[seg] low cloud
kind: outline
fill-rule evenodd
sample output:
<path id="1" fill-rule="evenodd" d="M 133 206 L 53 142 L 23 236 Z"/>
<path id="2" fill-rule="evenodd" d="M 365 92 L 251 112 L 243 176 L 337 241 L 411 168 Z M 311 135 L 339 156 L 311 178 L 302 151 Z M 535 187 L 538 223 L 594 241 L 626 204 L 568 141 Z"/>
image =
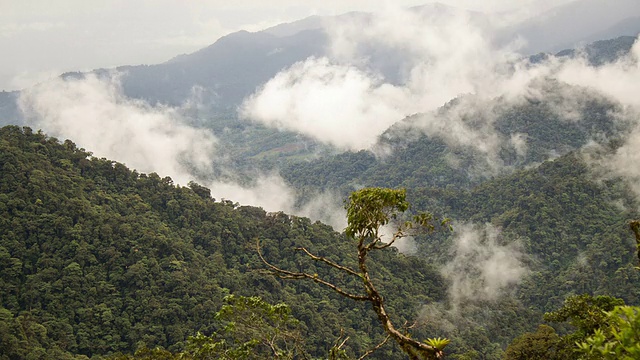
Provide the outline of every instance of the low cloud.
<path id="1" fill-rule="evenodd" d="M 586 151 L 585 158 L 601 177 L 620 177 L 627 182 L 636 197 L 640 199 L 640 171 L 636 165 L 640 162 L 640 99 L 637 95 L 640 91 L 640 41 L 636 40 L 629 54 L 614 62 L 595 67 L 591 66 L 583 59 L 575 59 L 562 64 L 557 71 L 557 78 L 562 82 L 594 90 L 618 104 L 616 112 L 610 115 L 623 125 L 625 133 L 617 135 L 623 143 L 612 151 Z M 597 146 L 590 144 L 592 148 Z"/>
<path id="2" fill-rule="evenodd" d="M 526 135 L 519 133 L 515 133 L 510 136 L 509 142 L 516 152 L 516 154 L 520 157 L 525 157 L 527 152 L 527 148 L 528 148 L 526 141 Z"/>
<path id="3" fill-rule="evenodd" d="M 13 89 L 25 89 L 29 87 L 33 86 L 33 84 L 38 84 L 46 82 L 56 78 L 62 71 L 56 69 L 54 70 L 50 70 L 38 72 L 30 71 L 23 71 L 18 73 L 11 76 L 10 80 L 8 80 L 8 88 Z"/>
<path id="4" fill-rule="evenodd" d="M 583 150 L 583 157 L 593 170 L 592 174 L 596 180 L 607 179 L 622 179 L 629 187 L 631 197 L 640 200 L 640 170 L 637 165 L 640 161 L 640 124 L 637 123 L 640 118 L 640 112 L 636 111 L 631 115 L 626 115 L 628 119 L 630 116 L 634 122 L 633 127 L 628 133 L 623 136 L 624 142 L 620 146 L 613 150 L 604 148 L 600 144 L 592 143 Z"/>
<path id="5" fill-rule="evenodd" d="M 495 129 L 495 122 L 506 107 L 542 100 L 561 121 L 580 122 L 585 117 L 592 100 L 599 98 L 637 108 L 640 102 L 636 94 L 640 92 L 638 61 L 640 46 L 636 43 L 629 56 L 611 64 L 595 67 L 582 57 L 573 58 L 548 56 L 545 60 L 530 61 L 518 53 L 524 43 L 515 42 L 501 46 L 496 38 L 508 23 L 484 15 L 433 5 L 420 12 L 391 6 L 379 14 L 355 14 L 339 17 L 325 26 L 331 42 L 325 57 L 308 59 L 283 70 L 246 100 L 240 109 L 240 115 L 270 126 L 299 132 L 344 150 L 379 149 L 378 137 L 392 125 L 402 129 L 407 138 L 420 134 L 442 139 L 452 148 L 468 148 L 478 154 L 473 172 L 480 176 L 495 174 L 506 167 L 499 154 L 506 148 L 514 149 L 517 156 L 524 158 L 529 150 L 528 134 L 502 135 Z M 413 114 L 422 114 L 407 121 L 400 121 Z M 634 153 L 635 148 L 629 148 L 627 157 Z"/>
<path id="6" fill-rule="evenodd" d="M 583 58 L 579 58 L 569 61 L 563 63 L 557 73 L 557 79 L 568 84 L 590 88 L 618 101 L 623 104 L 636 107 L 640 107 L 640 99 L 637 95 L 640 91 L 640 52 L 640 42 L 636 40 L 629 54 L 612 63 L 596 67 L 592 66 Z"/>
<path id="7" fill-rule="evenodd" d="M 343 200 L 337 195 L 329 191 L 316 194 L 301 204 L 295 191 L 287 185 L 283 178 L 276 173 L 268 175 L 260 175 L 250 184 L 242 184 L 235 182 L 226 182 L 214 181 L 205 183 L 211 190 L 212 196 L 219 199 L 224 199 L 246 205 L 260 206 L 267 211 L 272 212 L 282 211 L 286 213 L 310 218 L 315 221 L 320 221 L 331 226 L 337 231 L 342 231 L 346 226 L 346 211 L 341 205 Z"/>
<path id="8" fill-rule="evenodd" d="M 465 11 L 434 5 L 423 12 L 389 7 L 383 14 L 343 16 L 327 26 L 327 31 L 332 41 L 326 57 L 308 59 L 282 71 L 246 100 L 240 110 L 241 115 L 274 127 L 297 131 L 338 148 L 354 150 L 371 148 L 386 129 L 411 114 L 432 112 L 451 100 L 465 94 L 474 94 L 479 102 L 507 94 L 514 97 L 525 92 L 527 84 L 538 75 L 537 69 L 521 64 L 516 50 L 517 44 L 498 49 L 493 43 L 492 35 L 495 30 L 488 19 Z M 415 129 L 431 136 L 445 137 L 450 144 L 476 147 L 482 152 L 494 156 L 500 145 L 489 120 L 479 131 L 463 121 L 462 113 L 474 104 L 461 104 L 458 111 L 445 118 L 424 116 L 421 123 L 414 123 Z"/>
<path id="9" fill-rule="evenodd" d="M 42 129 L 50 135 L 70 139 L 93 152 L 98 156 L 123 162 L 128 166 L 143 172 L 156 172 L 165 176 L 170 176 L 180 183 L 185 183 L 192 179 L 188 175 L 193 167 L 198 173 L 211 173 L 211 159 L 217 139 L 208 130 L 192 128 L 181 123 L 181 118 L 176 109 L 164 107 L 153 107 L 139 100 L 133 100 L 123 96 L 117 75 L 105 80 L 90 74 L 82 79 L 58 79 L 44 83 L 23 91 L 19 99 L 19 105 L 28 123 Z"/>
<path id="10" fill-rule="evenodd" d="M 515 287 L 529 272 L 525 263 L 526 255 L 518 242 L 507 241 L 500 235 L 500 230 L 489 224 L 482 225 L 466 223 L 458 223 L 454 225 L 455 232 L 449 254 L 450 260 L 440 269 L 448 285 L 448 300 L 426 304 L 421 309 L 417 320 L 419 325 L 428 328 L 429 333 L 449 338 L 456 338 L 465 333 L 486 333 L 488 328 L 502 326 L 496 323 L 496 315 L 501 313 L 509 317 L 509 312 L 504 313 L 505 309 L 519 308 L 519 301 L 512 295 Z"/>
<path id="11" fill-rule="evenodd" d="M 498 299 L 514 285 L 518 284 L 529 271 L 523 261 L 526 256 L 518 242 L 506 242 L 501 239 L 500 231 L 491 225 L 487 224 L 482 227 L 470 224 L 458 224 L 453 226 L 456 231 L 453 241 L 453 246 L 450 251 L 451 259 L 440 269 L 443 275 L 449 282 L 449 299 L 454 308 L 461 303 L 469 301 L 485 301 Z"/>
<path id="12" fill-rule="evenodd" d="M 319 193 L 303 204 L 298 204 L 296 194 L 278 174 L 259 174 L 249 183 L 215 180 L 213 176 L 214 170 L 225 173 L 227 178 L 237 178 L 234 170 L 226 166 L 227 160 L 216 153 L 217 138 L 210 130 L 189 126 L 190 119 L 182 118 L 183 109 L 156 105 L 152 106 L 142 101 L 128 98 L 123 95 L 118 74 L 105 78 L 88 75 L 80 79 L 56 79 L 23 91 L 19 99 L 19 104 L 28 125 L 41 129 L 50 136 L 71 140 L 90 151 L 97 157 L 102 157 L 121 162 L 131 168 L 144 173 L 156 172 L 161 176 L 170 176 L 176 184 L 184 185 L 193 180 L 210 187 L 213 198 L 230 200 L 245 205 L 261 206 L 268 211 L 282 211 L 326 222 L 341 231 L 344 227 L 344 210 L 339 205 L 342 201 L 330 193 Z M 185 108 L 198 107 L 198 91 L 194 91 L 194 97 L 185 102 Z"/>
<path id="13" fill-rule="evenodd" d="M 343 17 L 346 21 L 330 24 L 327 29 L 332 41 L 325 57 L 307 59 L 282 71 L 246 100 L 239 112 L 244 116 L 273 127 L 297 131 L 338 148 L 354 150 L 371 148 L 386 129 L 411 114 L 424 113 L 406 124 L 406 133 L 422 134 L 443 139 L 451 147 L 465 147 L 473 149 L 485 156 L 488 172 L 502 168 L 499 152 L 504 146 L 511 146 L 520 157 L 528 152 L 527 133 L 500 137 L 494 127 L 494 122 L 500 109 L 488 104 L 497 98 L 506 103 L 516 103 L 533 99 L 544 99 L 551 92 L 538 83 L 550 78 L 582 89 L 590 89 L 620 103 L 625 109 L 620 118 L 637 124 L 640 87 L 640 45 L 636 44 L 629 56 L 611 64 L 592 68 L 584 59 L 558 59 L 553 57 L 534 65 L 517 55 L 518 43 L 497 48 L 491 37 L 497 29 L 485 18 L 475 18 L 466 12 L 452 10 L 416 12 L 390 7 L 381 15 Z M 296 195 L 277 174 L 262 174 L 250 185 L 233 182 L 217 182 L 207 177 L 224 163 L 216 153 L 216 135 L 207 130 L 190 126 L 181 115 L 180 109 L 150 105 L 142 101 L 126 98 L 122 93 L 117 76 L 105 80 L 89 76 L 81 80 L 53 80 L 24 91 L 19 103 L 30 123 L 57 137 L 69 138 L 98 155 L 119 161 L 142 172 L 155 172 L 172 177 L 179 185 L 194 180 L 211 185 L 214 197 L 262 206 L 269 211 L 284 211 L 306 215 L 340 225 L 341 212 L 324 211 L 330 203 L 340 204 L 329 194 L 320 194 L 308 205 L 296 205 Z M 628 133 L 623 144 L 613 156 L 602 162 L 611 172 L 629 179 L 632 184 L 640 184 L 640 174 L 630 165 L 640 162 L 640 129 L 636 128 Z M 586 95 L 579 90 L 569 89 L 552 103 L 552 109 L 567 121 L 581 121 Z M 447 103 L 445 112 L 437 110 Z"/>
<path id="14" fill-rule="evenodd" d="M 408 94 L 401 88 L 382 82 L 380 78 L 352 66 L 335 64 L 326 58 L 310 58 L 278 74 L 261 88 L 257 93 L 247 99 L 241 109 L 241 115 L 277 128 L 296 131 L 338 148 L 355 150 L 370 147 L 375 143 L 377 136 L 402 117 L 405 111 L 402 107 Z"/>
<path id="15" fill-rule="evenodd" d="M 310 200 L 292 210 L 292 213 L 318 220 L 330 225 L 337 231 L 342 231 L 347 227 L 346 214 L 346 210 L 343 205 L 345 200 L 335 192 L 329 191 L 325 191 L 311 196 Z"/>
<path id="16" fill-rule="evenodd" d="M 399 252 L 408 255 L 415 254 L 418 249 L 417 245 L 413 236 L 405 236 L 399 238 L 394 242 L 392 246 L 396 248 Z M 387 224 L 380 229 L 380 238 L 382 242 L 387 243 L 393 239 L 394 233 L 398 231 L 397 223 L 395 227 L 393 224 Z"/>
<path id="17" fill-rule="evenodd" d="M 613 170 L 618 175 L 623 177 L 629 184 L 632 190 L 634 191 L 636 198 L 640 199 L 640 168 L 636 165 L 640 163 L 640 128 L 636 128 L 630 135 L 626 143 L 616 151 L 609 161 L 605 160 L 604 167 Z"/>

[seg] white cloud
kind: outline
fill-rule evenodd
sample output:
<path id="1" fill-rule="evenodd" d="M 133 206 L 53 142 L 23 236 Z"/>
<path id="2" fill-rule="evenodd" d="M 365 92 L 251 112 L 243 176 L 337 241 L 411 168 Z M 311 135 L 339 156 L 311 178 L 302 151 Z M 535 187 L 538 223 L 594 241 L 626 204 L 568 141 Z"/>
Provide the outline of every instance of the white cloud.
<path id="1" fill-rule="evenodd" d="M 251 97 L 245 102 L 241 111 L 242 115 L 274 127 L 297 131 L 326 143 L 345 149 L 358 149 L 371 147 L 378 135 L 401 117 L 404 111 L 401 107 L 406 96 L 404 90 L 385 83 L 354 67 L 333 64 L 326 58 L 317 59 L 311 58 L 301 63 L 297 63 L 287 70 L 278 74 L 263 87 L 256 95 Z"/>
<path id="2" fill-rule="evenodd" d="M 426 115 L 413 124 L 413 128 L 431 136 L 443 138 L 449 145 L 473 147 L 500 166 L 496 156 L 502 141 L 507 141 L 523 154 L 526 149 L 526 136 L 499 139 L 492 126 L 493 109 L 485 109 L 475 123 L 468 121 L 469 110 L 483 107 L 483 101 L 499 96 L 514 101 L 532 93 L 532 79 L 550 77 L 572 84 L 596 89 L 630 107 L 638 107 L 640 45 L 635 45 L 632 58 L 595 69 L 581 60 L 557 61 L 532 66 L 518 59 L 514 47 L 496 48 L 492 41 L 492 23 L 472 18 L 464 12 L 411 13 L 395 7 L 376 4 L 385 11 L 374 17 L 372 23 L 366 18 L 331 25 L 328 29 L 333 41 L 328 57 L 307 59 L 280 73 L 244 104 L 242 114 L 272 126 L 298 131 L 344 149 L 369 148 L 387 127 L 409 114 L 434 111 L 451 99 L 470 92 L 478 97 L 465 97 L 444 117 Z M 26 91 L 22 98 L 23 109 L 54 135 L 70 138 L 99 155 L 122 161 L 142 171 L 153 171 L 174 177 L 180 182 L 193 176 L 184 166 L 185 159 L 197 165 L 201 172 L 208 172 L 215 162 L 213 134 L 181 124 L 178 112 L 171 108 L 155 107 L 123 97 L 116 82 L 104 83 L 94 77 L 81 81 L 54 81 Z M 249 2 L 234 7 L 228 3 L 217 3 L 218 9 L 200 3 L 176 12 L 176 24 L 157 38 L 152 28 L 171 15 L 172 6 L 154 8 L 155 20 L 146 13 L 148 2 L 134 7 L 132 18 L 141 20 L 133 28 L 122 22 L 113 28 L 114 34 L 122 31 L 141 36 L 129 42 L 139 44 L 154 38 L 156 46 L 164 40 L 172 44 L 193 37 L 205 43 L 208 33 L 233 27 L 215 17 L 216 10 L 226 14 L 248 11 Z M 294 207 L 279 200 L 295 198 L 277 177 L 266 175 L 256 182 L 255 194 L 246 194 L 245 201 L 285 209 Z M 101 27 L 92 27 L 89 19 L 102 9 L 107 18 L 123 13 L 113 8 L 97 9 L 84 5 L 79 8 L 85 17 L 83 25 L 70 28 L 78 31 L 82 39 L 104 44 L 91 34 L 102 34 Z M 622 165 L 638 162 L 635 134 L 610 163 L 617 164 L 621 174 L 633 175 Z M 404 58 L 396 69 L 400 84 L 385 79 L 376 61 L 385 56 Z M 53 18 L 29 19 L 31 24 L 66 24 L 67 16 L 75 16 L 57 8 Z M 231 199 L 245 196 L 232 191 L 251 189 L 234 184 L 217 184 L 220 189 L 232 194 Z M 580 101 L 572 104 L 559 103 L 558 107 L 575 119 Z M 27 85 L 31 78 L 27 72 L 15 80 Z M 271 194 L 285 194 L 281 199 L 271 198 Z M 369 51 L 374 48 L 383 49 L 376 55 Z M 494 2 L 495 6 L 506 6 L 507 2 Z M 69 51 L 59 50 L 65 59 Z"/>
<path id="3" fill-rule="evenodd" d="M 628 56 L 622 57 L 618 61 L 597 67 L 589 66 L 585 59 L 578 58 L 560 63 L 553 72 L 558 79 L 566 83 L 591 89 L 597 91 L 620 105 L 617 113 L 611 115 L 629 126 L 626 133 L 622 136 L 624 143 L 612 153 L 606 152 L 598 154 L 594 159 L 590 154 L 586 157 L 591 165 L 605 177 L 618 176 L 628 182 L 637 197 L 640 198 L 640 169 L 634 165 L 640 163 L 640 98 L 636 95 L 640 93 L 640 41 L 636 40 Z M 567 105 L 570 110 L 576 101 L 571 101 Z M 580 98 L 580 93 L 574 95 Z"/>
<path id="4" fill-rule="evenodd" d="M 321 192 L 299 207 L 295 191 L 277 174 L 258 174 L 250 185 L 236 182 L 211 180 L 210 176 L 215 166 L 222 167 L 225 161 L 216 154 L 216 137 L 208 130 L 189 126 L 180 116 L 180 109 L 162 106 L 151 106 L 143 101 L 126 98 L 122 93 L 117 74 L 105 79 L 89 75 L 81 79 L 55 79 L 24 91 L 20 96 L 19 104 L 29 124 L 41 129 L 49 135 L 64 139 L 70 139 L 96 156 L 120 162 L 143 173 L 157 172 L 161 177 L 170 176 L 176 184 L 186 185 L 192 179 L 211 188 L 213 198 L 230 200 L 245 205 L 261 206 L 268 211 L 281 211 L 324 221 L 340 230 L 344 228 L 344 209 L 340 208 L 341 200 L 334 194 Z M 185 106 L 199 106 L 195 97 L 187 102 Z M 221 169 L 233 177 L 233 169 Z"/>
<path id="5" fill-rule="evenodd" d="M 610 97 L 615 99 L 623 104 L 636 107 L 640 107 L 640 98 L 636 95 L 640 93 L 640 53 L 640 41 L 636 41 L 629 55 L 616 62 L 597 67 L 590 66 L 585 59 L 581 58 L 563 63 L 557 74 L 558 79 L 569 84 L 587 87 L 594 89 Z"/>
<path id="6" fill-rule="evenodd" d="M 418 249 L 417 245 L 413 236 L 405 236 L 397 239 L 392 246 L 396 248 L 400 253 L 407 254 L 414 254 Z M 394 234 L 399 229 L 390 224 L 383 226 L 380 230 L 380 237 L 381 241 L 387 243 L 393 239 Z"/>
<path id="7" fill-rule="evenodd" d="M 452 257 L 441 269 L 443 276 L 448 280 L 450 301 L 454 307 L 465 301 L 475 301 L 494 300 L 498 298 L 512 286 L 517 284 L 529 272 L 523 262 L 525 256 L 518 242 L 501 243 L 500 234 L 498 229 L 487 223 L 483 228 L 469 224 L 455 224 L 454 228 L 456 232 L 454 236 L 453 246 L 450 252 Z"/>
<path id="8" fill-rule="evenodd" d="M 442 138 L 451 147 L 470 147 L 486 156 L 483 172 L 494 173 L 503 166 L 498 154 L 503 146 L 512 146 L 521 157 L 527 152 L 526 134 L 504 138 L 498 135 L 493 124 L 500 110 L 491 108 L 493 99 L 501 98 L 503 103 L 516 104 L 533 97 L 544 99 L 561 118 L 568 121 L 580 121 L 586 105 L 596 91 L 625 104 L 637 106 L 638 80 L 637 61 L 627 59 L 612 65 L 594 68 L 583 59 L 559 59 L 552 57 L 546 62 L 531 64 L 517 53 L 520 42 L 498 47 L 493 37 L 505 23 L 493 23 L 493 18 L 435 6 L 424 12 L 410 12 L 395 6 L 388 6 L 380 14 L 369 16 L 356 15 L 337 19 L 326 27 L 332 41 L 328 57 L 319 59 L 309 59 L 281 72 L 245 102 L 242 108 L 243 115 L 271 126 L 297 131 L 343 149 L 369 149 L 386 128 L 413 113 L 426 113 L 406 125 L 429 136 Z M 554 78 L 577 88 L 550 89 L 539 85 Z M 446 112 L 433 112 L 455 97 L 460 99 L 449 105 Z M 551 4 L 533 1 L 529 5 L 540 8 Z M 382 74 L 399 77 L 400 81 L 385 78 Z M 394 58 L 390 63 L 385 63 L 385 58 Z M 638 44 L 633 52 L 640 53 Z M 392 67 L 396 73 L 388 74 Z"/>
<path id="9" fill-rule="evenodd" d="M 58 69 L 39 72 L 33 71 L 23 71 L 19 73 L 14 76 L 9 80 L 9 84 L 10 88 L 15 89 L 25 89 L 34 85 L 35 84 L 39 84 L 53 79 L 58 76 L 63 72 Z"/>
<path id="10" fill-rule="evenodd" d="M 156 172 L 165 176 L 170 176 L 180 183 L 188 182 L 189 167 L 195 167 L 198 172 L 209 173 L 212 165 L 210 161 L 216 139 L 210 132 L 181 124 L 180 117 L 174 108 L 152 107 L 142 101 L 129 99 L 123 96 L 117 78 L 113 77 L 104 81 L 91 74 L 81 80 L 67 80 L 57 79 L 32 88 L 23 92 L 18 103 L 29 122 L 41 128 L 50 135 L 72 139 L 81 146 L 91 150 L 99 157 L 105 157 L 119 161 L 142 172 Z"/>
<path id="11" fill-rule="evenodd" d="M 537 75 L 536 68 L 526 68 L 517 62 L 518 57 L 513 48 L 494 48 L 491 37 L 491 25 L 485 21 L 472 18 L 469 13 L 435 6 L 433 11 L 418 12 L 390 7 L 383 14 L 370 17 L 357 15 L 340 18 L 326 28 L 332 40 L 329 58 L 309 59 L 279 73 L 245 102 L 242 107 L 242 115 L 269 125 L 298 131 L 326 143 L 345 149 L 367 149 L 375 143 L 378 136 L 392 124 L 413 113 L 433 111 L 459 95 L 472 93 L 488 99 L 507 93 L 513 96 L 523 92 L 527 82 Z M 449 123 L 424 124 L 423 129 L 428 135 L 444 135 L 482 148 L 488 143 L 469 133 L 460 135 L 456 130 L 468 130 L 467 126 L 454 119 L 448 119 Z M 396 73 L 385 75 L 400 78 L 400 85 L 394 85 L 381 75 L 380 62 L 384 68 L 386 58 L 402 60 L 390 64 Z"/>

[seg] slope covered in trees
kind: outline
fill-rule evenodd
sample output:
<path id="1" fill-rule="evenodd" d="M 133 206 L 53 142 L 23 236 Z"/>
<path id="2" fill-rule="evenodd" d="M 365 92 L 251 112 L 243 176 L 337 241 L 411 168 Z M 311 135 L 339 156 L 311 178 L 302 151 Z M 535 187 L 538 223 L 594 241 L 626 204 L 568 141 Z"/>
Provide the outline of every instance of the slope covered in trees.
<path id="1" fill-rule="evenodd" d="M 606 151 L 614 152 L 628 125 L 616 118 L 619 105 L 585 89 L 575 88 L 553 81 L 539 84 L 546 95 L 540 98 L 532 97 L 515 104 L 497 99 L 488 105 L 495 117 L 492 122 L 478 120 L 487 113 L 468 111 L 465 124 L 488 123 L 501 140 L 496 159 L 497 169 L 484 174 L 474 168 L 482 165 L 487 155 L 479 153 L 472 147 L 456 146 L 440 136 L 430 136 L 421 132 L 419 124 L 431 115 L 415 115 L 392 128 L 383 136 L 382 143 L 393 150 L 381 157 L 367 151 L 349 152 L 304 163 L 288 164 L 282 175 L 303 193 L 326 189 L 335 189 L 344 194 L 362 186 L 407 187 L 409 201 L 418 209 L 426 209 L 459 221 L 454 227 L 466 228 L 464 223 L 488 224 L 500 230 L 499 245 L 515 244 L 528 272 L 519 285 L 510 292 L 491 301 L 471 301 L 457 315 L 450 312 L 451 301 L 445 301 L 443 309 L 429 306 L 424 309 L 442 317 L 431 325 L 433 331 L 450 328 L 440 333 L 454 339 L 447 350 L 455 354 L 479 352 L 471 357 L 498 358 L 515 334 L 531 331 L 542 321 L 542 313 L 560 308 L 567 296 L 574 294 L 608 295 L 621 298 L 628 304 L 638 304 L 640 279 L 634 268 L 634 242 L 628 229 L 628 221 L 637 217 L 638 204 L 622 181 L 600 177 L 587 162 L 580 149 L 591 141 L 598 142 Z M 456 244 L 454 237 L 438 236 L 416 239 L 418 255 L 446 270 Z M 512 134 L 523 134 L 527 144 L 526 151 L 519 153 L 507 141 Z M 570 113 L 559 106 L 577 97 L 584 101 Z M 444 122 L 457 105 L 455 101 L 439 110 Z M 555 325 L 562 335 L 564 325 Z"/>
<path id="2" fill-rule="evenodd" d="M 634 268 L 636 259 L 634 242 L 627 222 L 638 215 L 635 210 L 637 206 L 623 184 L 617 181 L 596 182 L 585 163 L 578 154 L 573 153 L 554 161 L 546 162 L 534 169 L 516 172 L 511 175 L 488 182 L 469 190 L 457 191 L 434 189 L 416 189 L 411 198 L 419 203 L 419 207 L 429 206 L 437 208 L 452 217 L 478 223 L 490 223 L 501 228 L 505 237 L 520 241 L 530 258 L 529 266 L 532 272 L 518 290 L 518 296 L 525 306 L 532 306 L 543 311 L 550 311 L 560 307 L 566 296 L 573 293 L 606 294 L 622 298 L 628 303 L 635 304 L 640 303 L 638 288 L 640 278 Z M 430 242 L 425 244 L 428 254 L 447 244 Z M 433 199 L 421 203 L 419 199 Z"/>
<path id="3" fill-rule="evenodd" d="M 266 273 L 255 251 L 255 239 L 262 239 L 264 255 L 278 267 L 309 270 L 349 288 L 356 285 L 295 254 L 291 249 L 301 245 L 320 255 L 349 264 L 356 264 L 352 244 L 328 226 L 281 213 L 267 214 L 261 209 L 211 199 L 209 190 L 192 182 L 189 187 L 174 186 L 170 178 L 137 173 L 116 162 L 95 158 L 69 141 L 62 142 L 30 129 L 11 126 L 0 129 L 0 240 L 0 319 L 4 326 L 0 338 L 8 358 L 63 358 L 131 353 L 142 346 L 182 350 L 189 335 L 214 333 L 224 326 L 213 319 L 227 295 L 259 296 L 271 303 L 283 301 L 291 307 L 293 317 L 300 320 L 309 354 L 323 357 L 343 330 L 349 338 L 349 352 L 360 354 L 384 338 L 374 316 L 365 305 L 351 302 L 305 282 L 283 282 Z M 503 241 L 520 241 L 529 273 L 518 287 L 501 299 L 471 301 L 453 318 L 447 308 L 453 305 L 445 294 L 448 285 L 437 268 L 449 261 L 453 238 L 444 234 L 416 238 L 417 255 L 376 254 L 375 261 L 381 265 L 372 269 L 398 322 L 415 320 L 421 310 L 440 314 L 417 332 L 423 337 L 446 336 L 453 340 L 447 349 L 450 356 L 497 358 L 515 336 L 534 329 L 543 312 L 558 309 L 568 294 L 606 294 L 622 298 L 629 304 L 638 304 L 640 278 L 634 268 L 634 246 L 625 221 L 635 217 L 633 200 L 625 196 L 626 189 L 620 181 L 595 182 L 588 167 L 576 152 L 554 160 L 470 187 L 411 186 L 407 196 L 417 209 L 429 209 L 444 216 L 502 227 Z M 403 358 L 396 348 L 384 347 L 373 358 Z M 363 169 L 376 160 L 361 152 Z M 346 154 L 335 158 L 336 163 L 354 163 Z M 351 168 L 344 178 L 367 170 Z"/>
<path id="4" fill-rule="evenodd" d="M 263 267 L 255 251 L 255 239 L 262 239 L 264 254 L 281 267 L 317 269 L 314 265 L 291 251 L 294 246 L 304 245 L 316 253 L 347 263 L 356 261 L 351 246 L 343 237 L 328 226 L 281 213 L 267 214 L 262 209 L 237 205 L 229 201 L 218 202 L 211 198 L 208 189 L 193 183 L 188 187 L 175 186 L 169 178 L 151 174 L 140 174 L 110 160 L 95 158 L 69 141 L 62 142 L 27 128 L 9 126 L 0 130 L 0 314 L 3 355 L 10 359 L 108 355 L 117 352 L 132 352 L 142 346 L 181 350 L 188 336 L 220 330 L 213 318 L 228 294 L 259 296 L 271 303 L 284 301 L 291 307 L 293 316 L 301 321 L 308 352 L 314 356 L 324 356 L 342 330 L 350 337 L 350 351 L 360 353 L 381 340 L 382 333 L 375 325 L 375 318 L 365 305 L 352 303 L 309 284 L 283 282 L 262 272 Z M 400 323 L 414 319 L 422 304 L 444 298 L 443 280 L 436 270 L 421 259 L 387 252 L 375 258 L 379 265 L 371 273 L 384 284 L 382 289 L 388 297 L 388 306 Z M 317 267 L 318 273 L 349 288 L 350 283 Z M 381 358 L 402 358 L 399 352 L 390 347 L 378 354 Z"/>
<path id="5" fill-rule="evenodd" d="M 520 169 L 575 150 L 594 140 L 602 142 L 613 141 L 627 126 L 615 118 L 615 112 L 620 109 L 620 105 L 588 89 L 571 86 L 554 80 L 543 80 L 533 86 L 541 95 L 534 95 L 516 101 L 499 98 L 488 101 L 479 99 L 472 95 L 452 100 L 434 113 L 413 115 L 394 125 L 380 137 L 378 155 L 370 151 L 347 152 L 303 162 L 286 162 L 281 169 L 282 176 L 297 189 L 304 191 L 331 189 L 338 189 L 345 195 L 361 186 L 405 187 L 409 189 L 421 187 L 446 187 L 467 188 L 478 185 L 491 177 L 508 174 L 515 169 Z M 453 128 L 446 130 L 447 134 L 435 129 L 452 122 L 456 123 L 458 127 L 468 127 L 495 136 L 484 139 L 476 139 L 475 142 L 485 141 L 495 148 L 488 153 L 480 152 L 473 144 L 474 140 L 464 139 L 465 134 L 456 135 L 457 130 Z M 518 150 L 511 140 L 514 136 L 521 137 L 525 146 Z M 562 104 L 577 102 L 573 108 Z"/>

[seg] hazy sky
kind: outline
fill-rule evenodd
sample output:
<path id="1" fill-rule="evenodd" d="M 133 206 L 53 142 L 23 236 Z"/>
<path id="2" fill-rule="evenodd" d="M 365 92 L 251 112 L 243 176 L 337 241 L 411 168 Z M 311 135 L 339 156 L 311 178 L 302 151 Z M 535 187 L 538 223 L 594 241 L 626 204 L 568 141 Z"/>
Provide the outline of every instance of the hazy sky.
<path id="1" fill-rule="evenodd" d="M 83 70 L 133 64 L 152 64 L 165 61 L 179 54 L 192 52 L 210 44 L 223 35 L 242 29 L 256 31 L 280 23 L 296 20 L 312 15 L 335 15 L 350 11 L 378 11 L 389 5 L 410 6 L 425 4 L 430 0 L 371 1 L 367 0 L 235 0 L 70 0 L 0 0 L 0 89 L 11 90 L 23 88 L 66 71 Z M 539 10 L 571 0 L 522 0 L 515 2 L 508 0 L 441 0 L 440 2 L 459 7 L 489 12 L 516 10 L 524 13 L 534 8 Z"/>

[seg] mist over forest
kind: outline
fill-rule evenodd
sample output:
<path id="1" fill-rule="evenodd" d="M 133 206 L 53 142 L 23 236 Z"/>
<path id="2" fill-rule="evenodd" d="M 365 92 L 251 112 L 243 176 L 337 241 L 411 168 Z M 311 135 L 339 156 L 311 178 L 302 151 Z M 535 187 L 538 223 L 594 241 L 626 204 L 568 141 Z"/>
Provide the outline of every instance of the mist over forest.
<path id="1" fill-rule="evenodd" d="M 68 72 L 29 87 L 0 94 L 0 359 L 356 359 L 364 354 L 373 359 L 629 359 L 640 357 L 640 278 L 634 222 L 640 213 L 640 50 L 640 5 L 635 1 L 574 0 L 527 11 L 483 12 L 437 3 L 411 7 L 387 6 L 384 11 L 310 17 L 256 31 L 236 31 L 197 51 L 160 63 Z M 374 197 L 396 188 L 401 199 L 383 209 L 394 214 L 359 239 L 350 205 L 371 187 Z M 367 274 L 352 276 L 365 261 L 357 246 L 372 241 Z M 399 336 L 381 324 L 378 290 Z M 412 355 L 401 342 L 406 334 L 427 347 Z M 424 231 L 402 225 L 412 219 L 434 228 Z"/>

